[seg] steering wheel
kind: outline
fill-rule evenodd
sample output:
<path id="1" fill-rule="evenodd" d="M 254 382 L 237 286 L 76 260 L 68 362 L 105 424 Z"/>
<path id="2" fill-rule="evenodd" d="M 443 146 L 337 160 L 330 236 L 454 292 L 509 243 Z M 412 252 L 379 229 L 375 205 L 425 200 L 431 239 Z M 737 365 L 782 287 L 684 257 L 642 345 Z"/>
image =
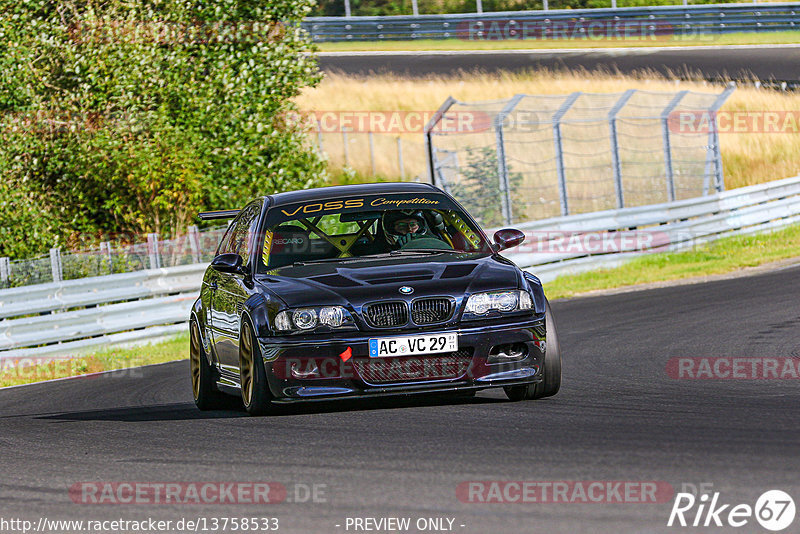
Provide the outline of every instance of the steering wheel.
<path id="1" fill-rule="evenodd" d="M 416 239 L 412 239 L 400 247 L 400 250 L 425 249 L 442 249 L 453 250 L 453 247 L 444 241 L 433 237 L 423 237 Z"/>

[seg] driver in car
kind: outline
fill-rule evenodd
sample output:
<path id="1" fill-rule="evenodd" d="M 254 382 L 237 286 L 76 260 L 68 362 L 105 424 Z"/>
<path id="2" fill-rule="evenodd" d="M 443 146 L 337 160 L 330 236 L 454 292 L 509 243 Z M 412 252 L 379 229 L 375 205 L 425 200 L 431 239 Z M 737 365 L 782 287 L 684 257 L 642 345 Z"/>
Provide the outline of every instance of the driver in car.
<path id="1" fill-rule="evenodd" d="M 382 222 L 384 235 L 389 245 L 393 248 L 399 248 L 403 246 L 413 239 L 429 236 L 428 226 L 424 217 L 421 212 L 397 211 L 388 211 L 384 214 Z"/>

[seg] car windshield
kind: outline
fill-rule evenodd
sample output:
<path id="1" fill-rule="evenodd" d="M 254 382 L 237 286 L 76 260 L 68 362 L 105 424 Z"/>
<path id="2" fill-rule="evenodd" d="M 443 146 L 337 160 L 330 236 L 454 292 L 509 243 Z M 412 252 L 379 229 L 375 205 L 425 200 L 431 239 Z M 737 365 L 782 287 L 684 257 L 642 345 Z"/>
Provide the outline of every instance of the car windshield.
<path id="1" fill-rule="evenodd" d="M 438 252 L 491 252 L 491 248 L 475 222 L 445 195 L 428 195 L 424 198 L 406 195 L 337 199 L 319 203 L 272 207 L 267 216 L 259 271 L 263 272 L 295 264 L 332 261 L 339 259 L 371 256 L 413 254 L 434 254 Z"/>

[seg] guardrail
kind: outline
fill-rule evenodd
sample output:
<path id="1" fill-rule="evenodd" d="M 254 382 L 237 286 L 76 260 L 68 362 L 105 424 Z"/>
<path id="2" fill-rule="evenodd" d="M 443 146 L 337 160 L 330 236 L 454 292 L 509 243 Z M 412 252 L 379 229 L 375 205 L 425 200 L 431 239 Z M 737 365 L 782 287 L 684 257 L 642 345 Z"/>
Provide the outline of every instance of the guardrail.
<path id="1" fill-rule="evenodd" d="M 558 276 L 617 265 L 643 253 L 680 250 L 732 235 L 743 235 L 778 229 L 800 221 L 800 176 L 727 191 L 710 196 L 654 205 L 611 210 L 543 220 L 517 225 L 528 236 L 527 243 L 509 252 L 508 256 L 519 265 L 546 282 Z M 610 247 L 594 252 L 580 247 L 592 239 L 605 238 Z M 573 248 L 570 242 L 579 244 Z"/>
<path id="2" fill-rule="evenodd" d="M 197 297 L 207 263 L 80 279 L 9 289 L 0 291 L 0 359 L 17 359 L 35 356 L 68 355 L 97 345 L 149 339 L 187 330 L 185 326 L 192 303 Z"/>
<path id="3" fill-rule="evenodd" d="M 615 265 L 654 250 L 676 250 L 707 242 L 724 236 L 746 234 L 775 229 L 800 222 L 800 181 L 798 177 L 727 191 L 710 196 L 668 203 L 547 219 L 518 225 L 529 237 L 527 243 L 505 254 L 519 265 L 547 282 L 560 275 Z M 198 293 L 206 263 L 0 290 L 0 360 L 48 356 L 63 357 L 94 346 L 145 340 L 185 330 L 191 305 Z M 572 250 L 568 244 L 574 241 L 585 243 L 591 237 L 620 245 L 598 250 Z M 646 235 L 647 239 L 638 239 L 625 232 L 635 232 Z"/>
<path id="4" fill-rule="evenodd" d="M 618 38 L 613 28 L 619 28 L 619 38 L 634 38 L 642 40 L 652 35 L 654 40 L 672 37 L 739 32 L 794 30 L 800 28 L 800 3 L 790 3 L 714 4 L 687 6 L 668 6 L 551 10 L 403 16 L 309 17 L 303 21 L 302 26 L 316 42 L 436 39 L 494 40 L 511 39 L 559 39 L 592 38 L 594 31 L 601 31 L 608 41 Z"/>

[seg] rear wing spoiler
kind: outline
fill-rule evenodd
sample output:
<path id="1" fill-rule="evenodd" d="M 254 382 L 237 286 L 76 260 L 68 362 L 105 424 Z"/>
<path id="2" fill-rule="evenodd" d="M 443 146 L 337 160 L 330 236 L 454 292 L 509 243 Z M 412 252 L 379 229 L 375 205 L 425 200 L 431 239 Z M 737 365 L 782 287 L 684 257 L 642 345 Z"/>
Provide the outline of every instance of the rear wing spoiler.
<path id="1" fill-rule="evenodd" d="M 217 220 L 230 219 L 234 218 L 238 214 L 240 210 L 220 210 L 216 211 L 200 212 L 197 217 L 201 220 Z"/>

